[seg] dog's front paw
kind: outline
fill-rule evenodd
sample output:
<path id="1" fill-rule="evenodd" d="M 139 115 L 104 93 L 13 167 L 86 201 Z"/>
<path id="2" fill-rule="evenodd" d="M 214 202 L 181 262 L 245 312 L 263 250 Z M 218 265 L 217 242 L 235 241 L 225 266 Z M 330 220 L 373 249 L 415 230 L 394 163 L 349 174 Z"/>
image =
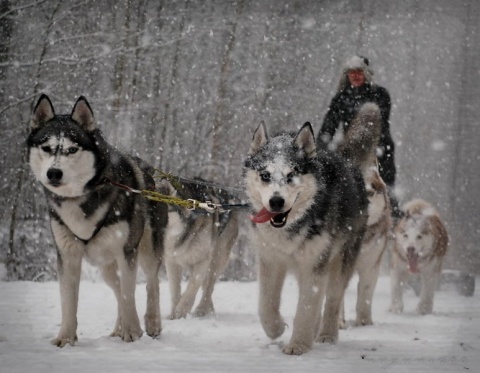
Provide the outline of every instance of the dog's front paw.
<path id="1" fill-rule="evenodd" d="M 282 349 L 282 352 L 288 355 L 301 355 L 309 351 L 310 347 L 305 343 L 297 342 L 292 342 L 288 344 Z"/>
<path id="2" fill-rule="evenodd" d="M 168 318 L 171 320 L 175 320 L 179 319 L 186 318 L 188 314 L 188 311 L 176 308 L 169 316 Z"/>
<path id="3" fill-rule="evenodd" d="M 110 337 L 122 337 L 121 328 L 116 328 L 110 333 Z"/>
<path id="4" fill-rule="evenodd" d="M 417 306 L 416 312 L 421 315 L 425 315 L 430 314 L 433 312 L 433 306 L 429 304 L 425 304 L 421 303 Z"/>
<path id="5" fill-rule="evenodd" d="M 78 341 L 76 334 L 72 334 L 74 335 L 70 337 L 60 336 L 60 335 L 56 338 L 55 338 L 50 341 L 52 345 L 62 348 L 66 345 L 69 344 L 72 346 L 74 346 L 75 342 Z"/>
<path id="6" fill-rule="evenodd" d="M 153 338 L 160 336 L 162 329 L 161 320 L 159 316 L 149 316 L 145 315 L 145 327 L 147 335 L 148 335 Z"/>
<path id="7" fill-rule="evenodd" d="M 131 324 L 123 325 L 120 331 L 120 336 L 124 342 L 132 342 L 140 339 L 143 334 L 143 332 L 139 324 L 140 323 L 135 323 Z"/>
<path id="8" fill-rule="evenodd" d="M 171 319 L 177 319 L 186 318 L 190 311 L 193 305 L 189 302 L 183 301 L 183 298 L 176 306 L 170 315 Z"/>
<path id="9" fill-rule="evenodd" d="M 336 344 L 338 337 L 332 336 L 333 335 L 320 334 L 316 339 L 315 341 L 318 343 L 325 343 L 332 344 L 332 345 Z"/>
<path id="10" fill-rule="evenodd" d="M 270 322 L 266 323 L 263 324 L 263 328 L 268 337 L 272 339 L 276 339 L 282 335 L 285 330 L 285 326 L 287 326 L 281 317 L 280 319 L 274 320 Z"/>
<path id="11" fill-rule="evenodd" d="M 277 317 L 262 317 L 261 319 L 262 325 L 267 336 L 273 340 L 281 336 L 284 332 L 287 325 L 284 321 L 282 317 L 278 314 Z"/>
<path id="12" fill-rule="evenodd" d="M 209 302 L 205 301 L 206 302 L 201 302 L 196 308 L 192 315 L 195 317 L 205 317 L 215 315 L 215 312 L 214 307 L 212 302 L 210 300 Z"/>
<path id="13" fill-rule="evenodd" d="M 403 304 L 392 304 L 389 309 L 388 311 L 392 313 L 397 314 L 403 313 Z"/>
<path id="14" fill-rule="evenodd" d="M 110 337 L 122 337 L 121 329 L 122 329 L 121 325 L 122 325 L 120 316 L 119 318 L 118 316 L 113 330 L 111 334 L 110 333 Z"/>
<path id="15" fill-rule="evenodd" d="M 356 318 L 355 326 L 364 326 L 373 325 L 373 322 L 371 317 L 369 316 L 361 316 Z"/>

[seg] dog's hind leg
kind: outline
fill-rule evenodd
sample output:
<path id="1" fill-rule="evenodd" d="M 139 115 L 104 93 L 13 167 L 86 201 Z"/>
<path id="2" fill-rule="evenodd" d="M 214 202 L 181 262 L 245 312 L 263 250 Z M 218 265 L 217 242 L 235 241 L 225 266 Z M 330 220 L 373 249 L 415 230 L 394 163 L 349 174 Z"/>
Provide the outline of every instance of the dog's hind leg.
<path id="1" fill-rule="evenodd" d="M 208 270 L 208 266 L 210 261 L 208 259 L 203 261 L 192 266 L 192 270 L 190 276 L 188 284 L 178 303 L 175 308 L 173 315 L 175 319 L 185 318 L 192 308 L 196 298 L 197 293 L 200 288 Z"/>
<path id="2" fill-rule="evenodd" d="M 196 317 L 203 317 L 209 315 L 213 315 L 215 312 L 212 297 L 216 281 L 227 265 L 231 250 L 237 238 L 239 229 L 238 224 L 237 214 L 233 213 L 231 218 L 229 221 L 227 226 L 220 236 L 213 240 L 215 244 L 206 276 L 202 286 L 202 296 L 200 301 L 193 314 Z"/>
<path id="3" fill-rule="evenodd" d="M 212 297 L 215 285 L 218 278 L 225 268 L 227 264 L 229 257 L 231 246 L 231 244 L 228 248 L 223 246 L 217 255 L 215 250 L 210 264 L 204 281 L 202 285 L 202 296 L 200 301 L 194 312 L 194 317 L 204 317 L 210 315 L 214 315 L 215 311 Z"/>
<path id="4" fill-rule="evenodd" d="M 145 316 L 144 318 L 145 322 L 146 334 L 154 338 L 160 335 L 162 328 L 161 324 L 160 303 L 160 298 L 159 275 L 160 263 L 157 261 L 153 260 L 142 265 L 146 276 L 147 303 Z"/>
<path id="5" fill-rule="evenodd" d="M 121 337 L 121 319 L 120 300 L 121 294 L 120 283 L 120 279 L 118 275 L 118 268 L 116 262 L 113 262 L 100 268 L 101 273 L 104 280 L 107 285 L 113 290 L 115 297 L 117 301 L 117 307 L 118 313 L 116 322 L 113 330 L 110 336 L 113 337 Z"/>
<path id="6" fill-rule="evenodd" d="M 181 292 L 182 268 L 180 265 L 176 263 L 175 259 L 166 257 L 165 263 L 169 285 L 171 300 L 171 313 L 168 318 L 171 319 L 175 319 L 174 315 L 175 313 L 175 309 L 181 297 Z"/>
<path id="7" fill-rule="evenodd" d="M 162 330 L 160 308 L 160 296 L 159 271 L 161 263 L 161 259 L 155 253 L 153 249 L 152 237 L 150 228 L 146 226 L 144 235 L 140 244 L 139 257 L 139 263 L 145 274 L 146 278 L 147 301 L 146 312 L 144 317 L 146 334 L 154 338 L 160 335 Z"/>
<path id="8" fill-rule="evenodd" d="M 67 231 L 66 227 L 52 220 L 52 229 L 57 245 L 58 272 L 60 289 L 62 319 L 60 330 L 56 338 L 51 341 L 52 344 L 59 347 L 64 347 L 67 343 L 73 346 L 77 338 L 76 329 L 77 331 L 77 315 L 81 265 L 84 249 L 82 243 L 75 238 L 71 232 Z"/>
<path id="9" fill-rule="evenodd" d="M 121 336 L 123 341 L 131 342 L 139 339 L 143 334 L 136 309 L 135 297 L 137 266 L 136 259 L 132 259 L 132 261 L 127 261 L 123 256 L 117 259 L 117 263 L 120 275 L 120 284 L 121 294 L 119 303 L 121 319 Z"/>
<path id="10" fill-rule="evenodd" d="M 193 313 L 193 317 L 204 317 L 210 315 L 214 315 L 215 312 L 212 297 L 216 281 L 220 273 L 223 269 L 218 261 L 222 260 L 216 256 L 222 254 L 213 252 L 212 259 L 208 268 L 204 281 L 202 285 L 202 296 L 199 303 L 195 309 Z"/>
<path id="11" fill-rule="evenodd" d="M 356 318 L 355 326 L 373 325 L 372 314 L 372 307 L 373 297 L 380 269 L 380 263 L 378 262 L 372 267 L 359 271 L 359 281 L 357 289 Z"/>
<path id="12" fill-rule="evenodd" d="M 359 277 L 357 288 L 356 318 L 355 325 L 358 326 L 373 325 L 372 314 L 372 307 L 373 297 L 379 275 L 381 260 L 387 244 L 387 231 L 382 235 L 375 236 L 369 243 L 363 243 L 361 252 L 357 261 L 357 269 Z"/>
<path id="13" fill-rule="evenodd" d="M 338 325 L 340 309 L 346 288 L 353 273 L 354 267 L 353 265 L 347 266 L 342 265 L 342 255 L 338 254 L 329 264 L 327 288 L 323 319 L 320 332 L 316 339 L 317 342 L 335 344 L 338 339 Z"/>

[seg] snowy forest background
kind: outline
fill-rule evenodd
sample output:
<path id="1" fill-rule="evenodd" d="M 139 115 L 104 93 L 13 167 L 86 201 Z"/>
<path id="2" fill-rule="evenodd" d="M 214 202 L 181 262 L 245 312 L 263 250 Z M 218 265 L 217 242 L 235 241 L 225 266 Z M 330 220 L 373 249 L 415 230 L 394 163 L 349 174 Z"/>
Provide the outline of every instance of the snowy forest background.
<path id="1" fill-rule="evenodd" d="M 25 159 L 25 145 L 29 115 L 40 93 L 48 93 L 58 113 L 69 113 L 78 95 L 86 96 L 107 139 L 119 148 L 137 154 L 164 171 L 189 178 L 200 175 L 223 185 L 238 188 L 241 184 L 241 166 L 254 130 L 262 119 L 270 129 L 294 130 L 309 120 L 317 133 L 337 85 L 341 64 L 346 57 L 354 53 L 368 56 L 375 71 L 375 81 L 389 90 L 392 98 L 391 129 L 396 146 L 397 191 L 401 204 L 415 197 L 425 198 L 437 207 L 447 224 L 452 239 L 446 267 L 480 273 L 480 230 L 478 223 L 480 208 L 480 132 L 478 114 L 480 104 L 480 0 L 312 0 L 306 1 L 270 0 L 205 0 L 114 0 L 0 0 L 0 207 L 0 259 L 7 267 L 9 279 L 43 280 L 55 277 L 55 255 L 42 190 L 34 181 Z M 227 274 L 229 279 L 243 279 L 252 277 L 252 262 L 247 240 L 241 240 Z"/>

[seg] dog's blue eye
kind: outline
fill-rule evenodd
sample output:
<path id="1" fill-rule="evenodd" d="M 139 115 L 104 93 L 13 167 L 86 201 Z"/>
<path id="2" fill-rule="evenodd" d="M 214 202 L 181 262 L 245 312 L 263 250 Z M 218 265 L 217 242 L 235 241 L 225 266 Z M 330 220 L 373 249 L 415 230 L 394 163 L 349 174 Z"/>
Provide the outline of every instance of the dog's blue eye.
<path id="1" fill-rule="evenodd" d="M 67 150 L 67 154 L 73 154 L 77 152 L 78 148 L 74 147 L 69 147 Z"/>
<path id="2" fill-rule="evenodd" d="M 49 153 L 51 153 L 51 147 L 49 146 L 42 146 L 41 148 L 44 152 Z"/>
<path id="3" fill-rule="evenodd" d="M 266 172 L 262 172 L 261 174 L 260 172 L 260 177 L 263 182 L 268 182 L 266 183 L 270 182 L 271 178 L 271 177 L 270 173 Z"/>

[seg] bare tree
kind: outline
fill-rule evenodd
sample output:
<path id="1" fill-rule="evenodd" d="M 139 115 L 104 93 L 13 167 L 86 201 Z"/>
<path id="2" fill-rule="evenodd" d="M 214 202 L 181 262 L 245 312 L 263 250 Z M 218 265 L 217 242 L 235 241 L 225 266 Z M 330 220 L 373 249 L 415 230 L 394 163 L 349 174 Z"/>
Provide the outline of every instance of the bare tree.
<path id="1" fill-rule="evenodd" d="M 0 145 L 1 184 L 0 189 L 0 258 L 24 256 L 18 272 L 31 265 L 22 278 L 31 278 L 46 270 L 37 266 L 41 258 L 53 251 L 46 222 L 46 208 L 40 188 L 27 171 L 24 147 L 29 113 L 40 90 L 49 93 L 59 113 L 68 113 L 74 100 L 81 94 L 87 95 L 106 137 L 113 144 L 144 157 L 158 167 L 185 177 L 200 175 L 211 178 L 226 186 L 238 186 L 241 179 L 241 163 L 255 127 L 263 119 L 272 130 L 291 130 L 308 119 L 318 127 L 337 85 L 341 62 L 347 54 L 364 52 L 373 59 L 376 80 L 389 89 L 392 97 L 392 129 L 397 146 L 400 187 L 403 201 L 418 195 L 428 199 L 443 211 L 452 233 L 452 245 L 459 245 L 473 259 L 480 233 L 473 223 L 480 207 L 480 178 L 472 171 L 479 158 L 477 116 L 480 79 L 476 65 L 478 58 L 480 2 L 473 0 L 455 4 L 448 0 L 409 0 L 405 2 L 373 0 L 351 1 L 299 1 L 281 0 L 270 2 L 212 0 L 197 2 L 189 0 L 175 1 L 124 0 L 120 2 L 85 0 L 60 1 L 0 0 Z M 469 260 L 461 259 L 452 265 L 459 266 Z M 448 37 L 441 36 L 448 27 Z"/>
<path id="2" fill-rule="evenodd" d="M 7 265 L 8 277 L 15 277 L 14 273 L 17 271 L 18 263 L 17 264 L 18 257 L 15 250 L 16 246 L 14 241 L 16 233 L 17 221 L 17 216 L 19 204 L 19 200 L 23 187 L 27 165 L 26 164 L 26 147 L 23 147 L 21 153 L 20 161 L 17 167 L 17 172 L 15 176 L 16 184 L 11 204 L 11 214 L 9 230 L 9 241 L 7 256 Z M 53 29 L 54 20 L 57 15 L 62 4 L 62 0 L 58 0 L 55 4 L 46 25 L 45 38 L 40 54 L 34 77 L 35 84 L 33 90 L 33 97 L 37 96 L 39 89 L 44 60 L 49 47 L 48 38 Z M 28 120 L 23 131 L 24 138 L 27 136 L 28 130 Z M 32 99 L 32 103 L 29 109 L 33 110 L 34 101 Z"/>
<path id="3" fill-rule="evenodd" d="M 231 29 L 229 32 L 228 41 L 222 58 L 219 83 L 218 88 L 217 101 L 212 129 L 212 133 L 213 137 L 212 142 L 211 159 L 212 163 L 219 165 L 223 163 L 227 158 L 225 156 L 224 146 L 225 142 L 224 114 L 226 103 L 228 85 L 228 81 L 230 74 L 231 56 L 235 46 L 237 27 L 239 20 L 243 12 L 245 1 L 243 0 L 238 0 L 236 7 L 235 18 L 231 25 Z M 218 167 L 212 168 L 211 169 L 210 179 L 215 180 L 218 176 L 225 176 L 224 172 L 219 175 Z"/>

